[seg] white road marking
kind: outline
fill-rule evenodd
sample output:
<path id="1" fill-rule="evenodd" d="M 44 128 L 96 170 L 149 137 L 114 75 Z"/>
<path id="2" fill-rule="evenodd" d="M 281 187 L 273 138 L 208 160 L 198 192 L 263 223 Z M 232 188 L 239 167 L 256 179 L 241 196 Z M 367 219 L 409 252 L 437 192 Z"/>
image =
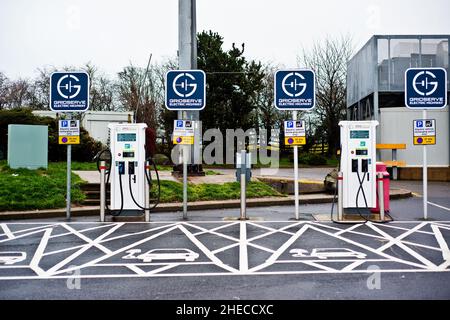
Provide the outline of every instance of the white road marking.
<path id="1" fill-rule="evenodd" d="M 440 205 L 437 204 L 429 201 L 427 203 L 429 204 L 445 210 L 450 211 L 450 208 Z"/>
<path id="2" fill-rule="evenodd" d="M 145 272 L 140 268 L 135 265 L 134 265 L 126 264 L 128 265 L 123 265 L 125 266 L 131 270 L 132 271 L 139 275 L 146 275 L 146 272 Z"/>
<path id="3" fill-rule="evenodd" d="M 37 272 L 35 276 L 0 276 L 0 280 L 25 279 L 66 279 L 74 276 L 63 274 L 71 270 L 86 269 L 78 278 L 115 278 L 138 277 L 162 277 L 226 275 L 258 275 L 335 273 L 370 273 L 374 271 L 356 268 L 366 262 L 379 261 L 395 262 L 415 267 L 414 269 L 396 269 L 382 270 L 378 272 L 449 272 L 450 263 L 449 259 L 437 266 L 433 264 L 406 245 L 410 245 L 441 252 L 445 257 L 449 257 L 448 246 L 439 228 L 450 229 L 449 221 L 435 222 L 423 222 L 410 229 L 401 227 L 402 223 L 418 223 L 409 221 L 395 222 L 383 226 L 404 230 L 403 234 L 395 238 L 374 225 L 367 223 L 378 235 L 354 231 L 360 224 L 351 226 L 343 229 L 334 227 L 332 223 L 322 223 L 305 221 L 292 223 L 284 221 L 277 221 L 287 224 L 279 229 L 268 226 L 276 221 L 247 222 L 230 222 L 206 221 L 201 223 L 219 224 L 210 230 L 188 222 L 151 222 L 160 226 L 155 228 L 137 232 L 133 232 L 105 239 L 109 235 L 114 233 L 123 223 L 115 223 L 101 226 L 93 223 L 79 223 L 77 224 L 95 225 L 78 231 L 68 225 L 77 223 L 57 223 L 46 229 L 41 229 L 46 225 L 20 230 L 20 233 L 29 232 L 18 236 L 18 232 L 11 232 L 13 239 L 3 239 L 0 243 L 44 232 L 30 266 L 0 266 L 0 270 L 30 268 Z M 327 259 L 326 262 L 350 262 L 343 269 L 335 269 L 324 264 L 325 260 L 276 260 L 289 248 L 290 244 L 283 243 L 276 251 L 250 242 L 252 240 L 268 237 L 277 233 L 282 233 L 292 235 L 287 242 L 294 243 L 309 228 L 379 255 L 386 259 L 362 259 L 358 260 L 334 259 Z M 210 258 L 211 262 L 147 263 L 101 263 L 106 259 L 159 236 L 179 228 L 203 253 Z M 48 275 L 38 266 L 43 256 L 75 249 L 82 251 L 100 244 L 109 251 L 104 255 L 80 266 L 76 266 L 63 270 L 57 270 L 54 265 L 52 271 Z M 71 234 L 90 240 L 84 245 L 44 253 L 48 243 L 54 239 Z M 113 252 L 105 246 L 109 241 L 139 235 L 143 235 L 163 229 L 162 231 Z M 232 240 L 233 244 L 211 251 L 199 241 L 196 237 L 204 234 L 211 234 L 221 238 Z M 402 248 L 410 249 L 408 253 L 415 257 L 422 257 L 421 264 L 411 262 L 386 254 L 384 250 L 399 242 Z M 165 272 L 177 266 L 196 265 L 212 265 L 224 268 L 226 272 L 185 272 Z M 218 258 L 214 254 L 239 246 L 239 270 L 231 267 Z M 425 233 L 435 235 L 440 248 L 434 247 L 402 240 L 413 233 Z M 272 254 L 265 262 L 250 269 L 248 268 L 249 246 L 257 248 Z M 347 238 L 343 234 L 348 237 L 353 234 L 357 234 L 387 241 L 389 242 L 379 248 L 372 248 Z M 291 263 L 308 265 L 315 269 L 310 270 L 272 271 L 261 271 L 268 266 L 284 263 Z M 135 272 L 123 274 L 118 273 L 106 274 L 89 274 L 89 267 L 125 267 Z M 239 239 L 217 232 L 235 224 L 240 224 L 240 232 Z M 105 227 L 110 228 L 96 239 L 92 240 L 83 235 L 84 231 L 99 229 Z M 247 225 L 251 225 L 270 231 L 249 239 Z M 70 232 L 51 236 L 52 230 L 57 227 L 65 227 Z M 143 271 L 139 266 L 161 266 L 148 272 Z M 284 230 L 300 225 L 302 227 L 295 233 L 291 233 Z M 192 233 L 183 226 L 191 226 L 201 232 Z M 433 232 L 419 230 L 426 225 L 430 225 Z M 21 224 L 35 225 L 40 223 L 16 223 Z M 135 224 L 151 225 L 147 223 L 136 222 Z M 71 261 L 66 259 L 66 265 Z M 327 231 L 323 229 L 330 229 L 334 231 Z M 65 266 L 59 263 L 61 268 Z"/>
<path id="4" fill-rule="evenodd" d="M 334 234 L 337 235 L 342 235 L 344 233 L 352 231 L 362 225 L 360 224 L 356 224 L 346 229 L 342 229 L 342 230 Z"/>
<path id="5" fill-rule="evenodd" d="M 84 268 L 94 265 L 99 262 L 107 259 L 117 254 L 124 252 L 141 244 L 149 241 L 161 235 L 169 232 L 173 230 L 177 229 L 177 226 L 173 226 L 173 227 L 165 229 L 165 230 L 140 240 L 129 245 L 121 248 L 117 250 L 98 258 L 84 264 L 83 265 L 66 269 L 60 270 L 54 273 L 55 275 L 58 274 L 69 272 L 74 270 L 78 270 Z"/>
<path id="6" fill-rule="evenodd" d="M 257 271 L 267 267 L 273 264 L 287 249 L 290 246 L 309 228 L 309 225 L 305 224 L 288 240 L 274 253 L 262 264 L 253 268 L 249 270 L 252 271 Z"/>
<path id="7" fill-rule="evenodd" d="M 13 239 L 14 237 L 13 233 L 11 231 L 8 226 L 4 223 L 2 223 L 1 222 L 0 227 L 3 229 L 4 233 L 8 239 Z"/>
<path id="8" fill-rule="evenodd" d="M 382 246 L 381 248 L 377 249 L 377 251 L 382 251 L 394 245 L 398 246 L 415 258 L 421 262 L 429 268 L 437 268 L 437 266 L 433 263 L 424 257 L 407 246 L 400 241 L 407 236 L 412 233 L 411 230 L 415 229 L 415 228 L 419 229 L 423 227 L 425 223 L 422 223 L 410 230 L 410 231 L 406 232 L 400 236 L 395 238 L 386 233 L 375 226 L 370 222 L 368 222 L 367 225 L 390 240 L 387 244 Z"/>
<path id="9" fill-rule="evenodd" d="M 242 221 L 240 223 L 240 236 L 239 257 L 239 271 L 242 272 L 248 272 L 248 262 L 247 241 L 246 222 Z"/>
<path id="10" fill-rule="evenodd" d="M 94 240 L 92 240 L 81 234 L 69 226 L 64 225 L 69 230 L 84 240 L 88 242 L 88 244 L 68 257 L 52 267 L 47 272 L 50 274 L 54 273 L 62 268 L 68 264 L 82 254 L 91 248 L 95 247 L 103 251 L 104 253 L 109 254 L 113 251 L 99 244 L 98 242 L 103 239 L 123 225 L 124 224 L 117 224 L 106 232 L 101 235 Z"/>
<path id="11" fill-rule="evenodd" d="M 205 246 L 197 239 L 193 236 L 193 234 L 186 229 L 183 225 L 180 225 L 179 228 L 207 257 L 212 261 L 216 263 L 216 265 L 227 270 L 231 272 L 237 272 L 238 270 L 229 266 L 224 263 L 219 259 Z"/>
<path id="12" fill-rule="evenodd" d="M 48 243 L 48 241 L 53 229 L 43 229 L 45 230 L 38 247 L 36 250 L 34 255 L 30 263 L 30 268 L 38 274 L 38 276 L 44 276 L 47 274 L 46 273 L 43 269 L 39 267 L 39 263 L 42 257 L 44 251 Z M 38 231 L 42 233 L 43 230 Z"/>
<path id="13" fill-rule="evenodd" d="M 442 256 L 444 261 L 449 261 L 450 259 L 450 251 L 447 243 L 443 237 L 441 232 L 440 231 L 438 226 L 431 224 L 431 227 L 435 235 L 435 237 L 440 247 L 442 252 Z M 450 230 L 450 228 L 445 228 L 448 230 Z"/>

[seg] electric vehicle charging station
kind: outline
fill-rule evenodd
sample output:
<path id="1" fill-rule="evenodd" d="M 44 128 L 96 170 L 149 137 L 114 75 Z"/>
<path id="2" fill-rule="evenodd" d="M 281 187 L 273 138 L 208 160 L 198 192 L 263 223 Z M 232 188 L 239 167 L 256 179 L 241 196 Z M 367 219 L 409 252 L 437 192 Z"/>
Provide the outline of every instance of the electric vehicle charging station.
<path id="1" fill-rule="evenodd" d="M 128 124 L 122 124 L 110 123 L 108 127 L 110 131 L 111 164 L 110 173 L 110 208 L 111 212 L 123 215 L 141 215 L 143 210 L 146 206 L 148 194 L 146 191 L 147 178 L 146 180 L 145 130 L 148 126 L 144 123 Z"/>
<path id="2" fill-rule="evenodd" d="M 339 204 L 343 208 L 375 208 L 377 199 L 376 194 L 376 128 L 378 125 L 378 121 L 339 121 L 341 140 L 341 154 L 340 167 L 342 183 L 342 190 L 340 190 L 342 198 Z"/>

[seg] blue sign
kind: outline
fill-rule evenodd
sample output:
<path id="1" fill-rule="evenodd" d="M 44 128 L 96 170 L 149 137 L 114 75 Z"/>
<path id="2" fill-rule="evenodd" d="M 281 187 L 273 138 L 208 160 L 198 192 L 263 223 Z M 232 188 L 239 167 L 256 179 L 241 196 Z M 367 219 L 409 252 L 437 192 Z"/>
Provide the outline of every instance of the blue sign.
<path id="1" fill-rule="evenodd" d="M 165 103 L 166 107 L 170 110 L 201 110 L 205 107 L 206 99 L 206 74 L 201 70 L 169 70 L 166 75 L 165 90 L 166 88 Z"/>
<path id="2" fill-rule="evenodd" d="M 447 104 L 447 71 L 443 68 L 408 68 L 405 73 L 405 106 L 411 109 L 439 109 L 444 108 Z"/>
<path id="3" fill-rule="evenodd" d="M 274 93 L 275 97 L 274 102 L 277 109 L 284 110 L 311 110 L 315 105 L 315 75 L 313 71 L 304 69 L 302 70 L 278 70 L 275 74 L 274 85 L 275 91 Z"/>
<path id="4" fill-rule="evenodd" d="M 293 128 L 293 121 L 288 121 L 287 124 L 287 128 Z"/>
<path id="5" fill-rule="evenodd" d="M 89 75 L 85 72 L 54 72 L 50 78 L 50 110 L 58 112 L 83 112 L 89 109 Z"/>

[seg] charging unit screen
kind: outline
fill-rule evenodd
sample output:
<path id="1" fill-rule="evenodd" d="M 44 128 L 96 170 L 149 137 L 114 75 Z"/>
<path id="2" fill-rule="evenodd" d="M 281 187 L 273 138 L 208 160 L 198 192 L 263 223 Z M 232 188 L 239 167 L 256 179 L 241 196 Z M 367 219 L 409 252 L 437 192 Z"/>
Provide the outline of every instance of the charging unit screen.
<path id="1" fill-rule="evenodd" d="M 120 142 L 128 142 L 132 141 L 132 142 L 136 141 L 136 134 L 134 133 L 118 133 L 117 136 L 117 141 Z"/>
<path id="2" fill-rule="evenodd" d="M 368 139 L 369 137 L 369 130 L 350 130 L 350 139 Z"/>

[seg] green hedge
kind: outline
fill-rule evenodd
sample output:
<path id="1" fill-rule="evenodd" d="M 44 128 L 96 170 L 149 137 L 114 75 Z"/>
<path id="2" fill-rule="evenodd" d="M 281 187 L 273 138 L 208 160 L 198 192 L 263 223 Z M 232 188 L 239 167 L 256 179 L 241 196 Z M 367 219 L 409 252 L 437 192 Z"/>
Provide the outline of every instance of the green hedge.
<path id="1" fill-rule="evenodd" d="M 15 124 L 42 125 L 47 125 L 49 134 L 48 139 L 48 161 L 62 161 L 66 159 L 66 145 L 58 145 L 58 121 L 52 118 L 35 116 L 30 109 L 22 108 L 18 109 L 4 110 L 0 110 L 0 159 L 7 159 L 7 142 L 8 124 Z M 80 145 L 72 145 L 72 160 L 81 162 L 92 161 L 92 159 L 103 147 L 101 143 L 93 139 L 85 129 L 81 127 L 80 132 Z"/>

